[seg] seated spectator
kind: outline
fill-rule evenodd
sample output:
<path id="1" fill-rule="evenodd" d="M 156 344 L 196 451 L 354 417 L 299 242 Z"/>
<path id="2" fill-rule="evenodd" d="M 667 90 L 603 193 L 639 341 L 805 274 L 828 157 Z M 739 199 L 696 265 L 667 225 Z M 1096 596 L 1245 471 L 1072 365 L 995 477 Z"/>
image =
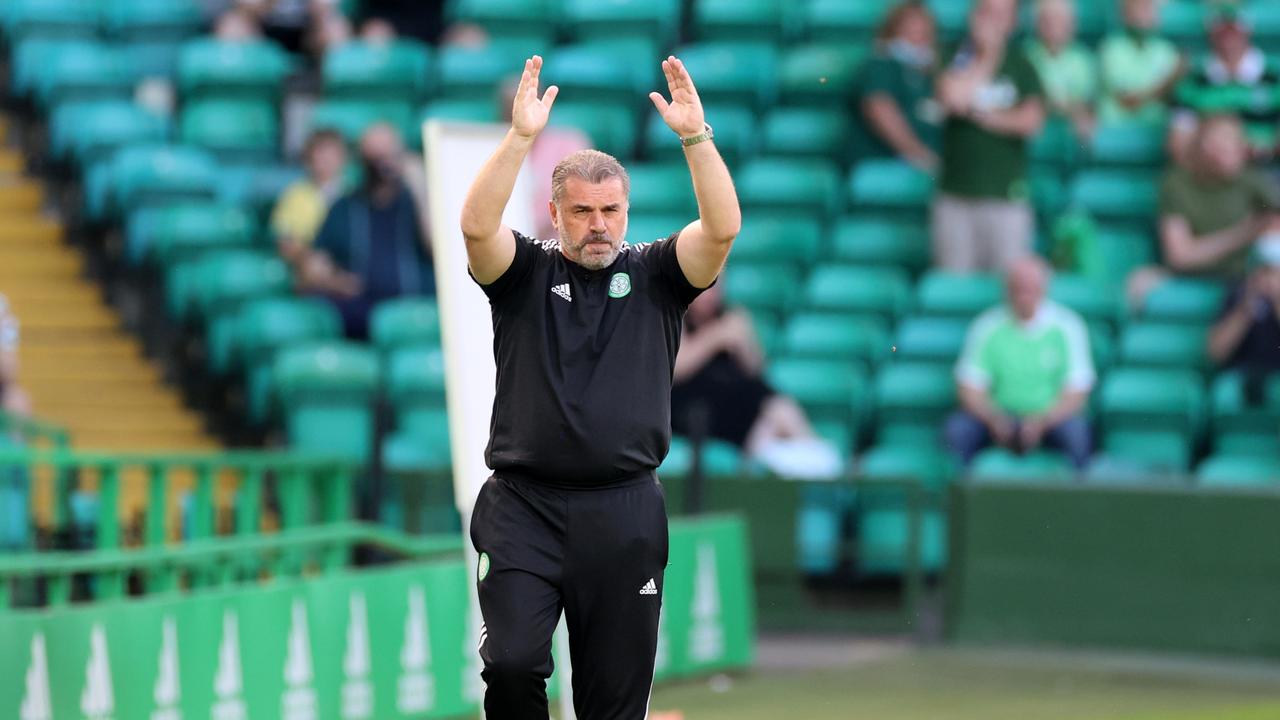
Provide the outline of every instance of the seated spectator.
<path id="1" fill-rule="evenodd" d="M 359 37 L 361 41 L 376 45 L 387 45 L 393 43 L 398 37 L 395 27 L 387 20 L 376 16 L 365 21 L 360 28 Z"/>
<path id="2" fill-rule="evenodd" d="M 1176 46 L 1168 40 L 1156 35 L 1159 22 L 1157 0 L 1120 0 L 1124 26 L 1123 32 L 1106 38 L 1099 47 L 1099 59 L 1103 94 L 1098 109 L 1100 121 L 1114 123 L 1130 121 L 1157 124 L 1164 122 L 1167 116 L 1166 101 L 1183 70 L 1183 60 Z"/>
<path id="3" fill-rule="evenodd" d="M 213 33 L 216 39 L 222 42 L 247 42 L 261 38 L 261 30 L 254 16 L 243 10 L 235 8 L 227 11 L 219 16 L 215 22 Z"/>
<path id="4" fill-rule="evenodd" d="M 1208 351 L 1211 358 L 1220 366 L 1240 371 L 1246 375 L 1246 396 L 1255 394 L 1266 374 L 1280 372 L 1280 238 L 1271 238 L 1259 244 L 1260 267 L 1230 293 L 1208 337 Z"/>
<path id="5" fill-rule="evenodd" d="M 1178 85 L 1174 94 L 1175 111 L 1169 134 L 1169 152 L 1179 163 L 1185 163 L 1200 114 L 1235 113 L 1243 119 L 1252 156 L 1267 160 L 1275 154 L 1277 143 L 1277 128 L 1280 124 L 1280 68 L 1252 43 L 1248 24 L 1232 6 L 1220 7 L 1210 28 L 1211 54 L 1196 65 Z"/>
<path id="6" fill-rule="evenodd" d="M 1269 231 L 1280 230 L 1280 189 L 1272 178 L 1247 166 L 1248 153 L 1242 124 L 1238 118 L 1228 115 L 1215 115 L 1203 119 L 1199 125 L 1187 167 L 1173 167 L 1162 182 L 1160 204 L 1159 233 L 1164 265 L 1173 272 L 1237 280 L 1243 277 L 1250 250 L 1259 237 Z"/>
<path id="7" fill-rule="evenodd" d="M 968 38 L 950 60 L 938 83 L 938 97 L 946 114 L 941 175 L 932 211 L 932 239 L 935 264 L 947 270 L 970 271 L 999 268 L 1029 251 L 1035 230 L 1027 177 L 1028 139 L 1041 131 L 1045 114 L 1039 77 L 1021 49 L 1008 43 L 1016 23 L 1016 0 L 978 0 L 970 17 Z"/>
<path id="8" fill-rule="evenodd" d="M 930 173 L 935 172 L 939 164 L 940 110 L 933 98 L 933 73 L 936 61 L 934 20 L 927 6 L 919 0 L 913 0 L 899 5 L 889 12 L 877 34 L 874 52 L 862 70 L 853 110 L 853 159 L 896 156 Z"/>
<path id="9" fill-rule="evenodd" d="M 582 131 L 571 127 L 547 126 L 536 138 L 526 161 L 531 169 L 530 177 L 534 185 L 532 201 L 532 216 L 535 220 L 535 230 L 538 238 L 547 239 L 558 237 L 558 232 L 547 209 L 550 205 L 552 196 L 551 179 L 553 170 L 562 159 L 578 151 L 591 148 L 591 141 Z M 501 84 L 499 91 L 499 112 L 503 123 L 510 123 L 519 78 L 513 78 Z"/>
<path id="10" fill-rule="evenodd" d="M 364 176 L 363 185 L 336 202 L 330 210 L 315 239 L 312 250 L 302 262 L 302 286 L 330 298 L 342 314 L 346 336 L 353 339 L 367 339 L 369 314 L 382 300 L 405 295 L 434 294 L 435 282 L 428 241 L 424 234 L 413 198 L 402 177 L 405 153 L 399 134 L 391 125 L 379 124 L 366 131 L 359 144 Z"/>
<path id="11" fill-rule="evenodd" d="M 944 429 L 944 443 L 966 465 L 983 448 L 993 443 L 1017 452 L 1028 452 L 1045 445 L 1064 451 L 1077 470 L 1086 467 L 1091 453 L 1090 429 L 1082 413 L 1095 380 L 1086 325 L 1075 312 L 1045 298 L 1050 272 L 1047 263 L 1035 256 L 1027 256 L 1011 264 L 1006 274 L 1007 303 L 984 312 L 970 326 L 955 373 L 961 409 L 949 418 Z"/>
<path id="12" fill-rule="evenodd" d="M 31 415 L 31 404 L 29 398 L 18 382 L 18 358 L 19 326 L 17 318 L 12 314 L 6 298 L 0 294 L 0 412 L 26 417 Z"/>
<path id="13" fill-rule="evenodd" d="M 689 436 L 703 435 L 724 440 L 740 447 L 747 456 L 759 458 L 772 468 L 791 475 L 825 475 L 839 470 L 840 461 L 835 451 L 816 436 L 800 406 L 793 399 L 779 394 L 762 379 L 764 356 L 747 313 L 726 308 L 718 283 L 707 290 L 691 304 L 685 317 L 684 330 L 675 365 L 672 392 L 672 431 Z M 788 452 L 788 446 L 803 452 Z"/>
<path id="14" fill-rule="evenodd" d="M 1076 135 L 1083 140 L 1091 137 L 1095 121 L 1093 107 L 1097 94 L 1097 66 L 1092 52 L 1076 42 L 1076 10 L 1073 0 L 1040 0 L 1036 6 L 1036 37 L 1028 42 L 1026 51 L 1029 59 L 1039 73 L 1049 110 L 1054 114 L 1069 121 Z"/>
<path id="15" fill-rule="evenodd" d="M 346 145 L 341 135 L 333 130 L 317 130 L 308 139 L 302 155 L 307 175 L 286 188 L 278 200 L 271 217 L 271 225 L 281 256 L 294 266 L 305 256 L 330 208 L 343 193 L 343 174 L 347 160 Z"/>

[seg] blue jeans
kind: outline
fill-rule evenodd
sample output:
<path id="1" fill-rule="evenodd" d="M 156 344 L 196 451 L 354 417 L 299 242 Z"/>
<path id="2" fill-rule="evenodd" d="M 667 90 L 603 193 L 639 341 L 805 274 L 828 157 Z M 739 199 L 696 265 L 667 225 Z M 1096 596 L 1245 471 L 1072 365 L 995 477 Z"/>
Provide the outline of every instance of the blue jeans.
<path id="1" fill-rule="evenodd" d="M 957 456 L 966 467 L 979 451 L 991 444 L 992 438 L 988 427 L 975 416 L 965 411 L 959 411 L 949 416 L 944 429 L 944 441 L 947 449 Z M 1092 450 L 1092 442 L 1089 423 L 1077 414 L 1046 430 L 1043 439 L 1044 445 L 1063 451 L 1077 470 L 1082 470 L 1087 466 Z M 1020 448 L 1015 441 L 1014 450 L 1029 451 L 1036 448 Z M 1020 420 L 1015 419 L 1015 435 Z"/>

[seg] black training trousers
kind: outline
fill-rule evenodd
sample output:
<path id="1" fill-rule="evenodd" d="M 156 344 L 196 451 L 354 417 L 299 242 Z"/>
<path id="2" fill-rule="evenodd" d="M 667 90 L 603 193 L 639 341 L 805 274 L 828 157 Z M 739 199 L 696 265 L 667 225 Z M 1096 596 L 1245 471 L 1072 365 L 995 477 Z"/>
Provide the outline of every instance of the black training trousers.
<path id="1" fill-rule="evenodd" d="M 480 490 L 471 519 L 470 538 L 481 557 L 477 572 L 479 601 L 484 623 L 479 647 L 486 686 L 484 705 L 488 720 L 537 720 L 549 717 L 545 682 L 552 672 L 551 638 L 563 609 L 569 634 L 575 712 L 580 720 L 642 720 L 646 717 L 654 665 L 664 569 L 668 559 L 667 519 L 662 489 L 652 472 L 599 489 L 563 489 L 508 476 L 492 476 Z"/>

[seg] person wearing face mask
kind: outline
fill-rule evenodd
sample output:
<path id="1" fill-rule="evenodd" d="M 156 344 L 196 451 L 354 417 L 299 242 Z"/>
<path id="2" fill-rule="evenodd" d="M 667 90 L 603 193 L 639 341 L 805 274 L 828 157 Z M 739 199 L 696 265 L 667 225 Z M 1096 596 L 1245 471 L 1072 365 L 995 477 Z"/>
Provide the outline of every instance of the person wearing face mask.
<path id="1" fill-rule="evenodd" d="M 1073 0 L 1040 0 L 1036 6 L 1036 35 L 1026 45 L 1027 56 L 1039 73 L 1051 114 L 1068 121 L 1078 138 L 1085 140 L 1092 135 L 1094 124 L 1093 104 L 1097 93 L 1097 66 L 1091 51 L 1076 42 L 1076 9 Z"/>
<path id="2" fill-rule="evenodd" d="M 302 286 L 329 298 L 342 313 L 345 334 L 351 339 L 367 339 L 369 313 L 381 301 L 398 296 L 434 294 L 435 284 L 429 245 L 412 195 L 402 176 L 405 152 L 399 134 L 391 125 L 379 124 L 367 130 L 358 144 L 364 178 L 361 187 L 340 199 L 330 210 L 314 242 L 314 249 L 302 263 Z"/>
<path id="3" fill-rule="evenodd" d="M 1016 25 L 1016 0 L 977 0 L 969 19 L 969 32 L 938 81 L 937 97 L 946 115 L 943 131 L 943 152 L 938 191 L 932 207 L 932 239 L 935 264 L 942 269 L 959 272 L 998 270 L 1029 251 L 1035 231 L 1028 186 L 1028 140 L 1040 132 L 1046 117 L 1040 78 L 1019 45 L 1008 43 Z"/>
<path id="4" fill-rule="evenodd" d="M 897 6 L 888 13 L 878 33 L 875 50 L 862 69 L 853 109 L 853 151 L 855 160 L 879 157 L 899 157 L 928 172 L 936 171 L 939 163 L 940 112 L 933 98 L 933 85 L 935 25 L 929 9 L 920 0 L 911 0 Z"/>
<path id="5" fill-rule="evenodd" d="M 1177 47 L 1170 40 L 1158 36 L 1159 14 L 1158 0 L 1119 0 L 1123 23 L 1123 31 L 1107 37 L 1099 47 L 1100 70 L 1103 93 L 1099 106 L 1099 120 L 1108 124 L 1130 121 L 1154 124 L 1164 123 L 1168 111 L 1165 102 L 1184 69 L 1184 61 Z"/>

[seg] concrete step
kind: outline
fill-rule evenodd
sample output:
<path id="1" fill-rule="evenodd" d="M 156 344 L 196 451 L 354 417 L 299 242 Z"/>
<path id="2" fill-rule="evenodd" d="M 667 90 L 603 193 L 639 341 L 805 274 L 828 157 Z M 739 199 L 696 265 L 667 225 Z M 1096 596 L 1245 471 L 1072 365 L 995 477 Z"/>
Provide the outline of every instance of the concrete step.
<path id="1" fill-rule="evenodd" d="M 42 278 L 45 282 L 62 281 L 80 281 L 84 260 L 73 251 L 64 252 L 46 251 L 48 252 L 6 252 L 0 255 L 0 285 L 28 278 Z"/>
<path id="2" fill-rule="evenodd" d="M 51 219 L 43 217 L 33 211 L 7 209 L 6 203 L 25 202 L 21 186 L 6 186 L 0 183 L 0 244 L 5 252 L 22 250 L 28 248 L 64 248 L 61 243 L 63 232 L 62 225 Z M 10 193 L 15 193 L 17 198 L 10 197 Z"/>
<path id="3" fill-rule="evenodd" d="M 44 201 L 44 192 L 42 186 L 36 182 L 26 179 L 17 179 L 12 181 L 0 184 L 0 218 L 6 219 L 10 215 L 15 216 L 20 213 L 28 215 L 33 215 L 39 213 Z"/>

